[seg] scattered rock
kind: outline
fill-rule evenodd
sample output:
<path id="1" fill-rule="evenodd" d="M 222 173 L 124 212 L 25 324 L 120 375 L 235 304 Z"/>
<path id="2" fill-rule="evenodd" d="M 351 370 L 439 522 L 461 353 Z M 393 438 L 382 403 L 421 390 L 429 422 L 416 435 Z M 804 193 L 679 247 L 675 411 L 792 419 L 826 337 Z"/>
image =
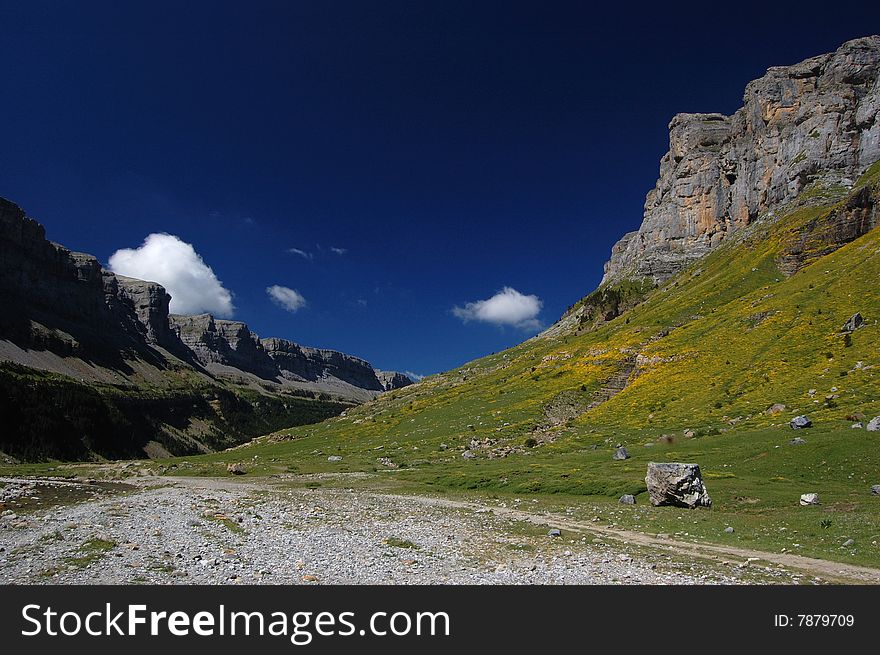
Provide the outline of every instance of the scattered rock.
<path id="1" fill-rule="evenodd" d="M 734 533 L 735 531 L 733 527 L 729 526 L 724 529 L 724 531 L 725 533 L 730 534 Z"/>
<path id="2" fill-rule="evenodd" d="M 342 461 L 344 457 L 337 455 L 331 455 L 326 459 L 330 462 L 335 462 Z"/>
<path id="3" fill-rule="evenodd" d="M 631 494 L 623 494 L 619 499 L 619 503 L 629 505 L 635 505 L 636 503 L 635 497 Z"/>
<path id="4" fill-rule="evenodd" d="M 669 505 L 690 508 L 702 506 L 711 507 L 712 502 L 703 483 L 699 465 L 692 463 L 652 463 L 648 464 L 646 480 L 651 502 L 655 506 Z"/>
<path id="5" fill-rule="evenodd" d="M 626 448 L 620 445 L 615 451 L 612 456 L 612 459 L 616 461 L 621 461 L 630 458 L 630 454 Z"/>
<path id="6" fill-rule="evenodd" d="M 858 422 L 851 425 L 851 429 L 863 429 L 864 425 L 860 422 Z"/>
<path id="7" fill-rule="evenodd" d="M 872 419 L 868 423 L 866 427 L 867 431 L 880 431 L 880 415 Z"/>
<path id="8" fill-rule="evenodd" d="M 246 469 L 243 463 L 237 462 L 239 463 L 231 463 L 227 465 L 227 472 L 234 475 L 242 475 L 246 473 Z"/>
<path id="9" fill-rule="evenodd" d="M 696 433 L 694 430 L 690 429 L 686 429 L 684 432 L 684 437 L 688 438 L 692 438 L 696 437 Z"/>
<path id="10" fill-rule="evenodd" d="M 880 496 L 880 484 L 876 485 L 871 486 L 871 494 L 876 496 Z"/>
<path id="11" fill-rule="evenodd" d="M 857 312 L 843 325 L 842 330 L 844 332 L 852 332 L 859 328 L 863 326 L 865 322 L 861 314 Z"/>
<path id="12" fill-rule="evenodd" d="M 464 450 L 466 451 L 463 451 L 461 456 L 466 459 L 475 459 L 476 455 L 473 451 L 469 450 Z"/>
<path id="13" fill-rule="evenodd" d="M 787 409 L 786 405 L 780 403 L 776 403 L 767 408 L 764 413 L 770 416 L 776 415 L 786 410 Z"/>
<path id="14" fill-rule="evenodd" d="M 849 547 L 854 545 L 855 541 L 854 540 L 850 538 L 845 541 L 842 545 L 842 547 Z"/>
<path id="15" fill-rule="evenodd" d="M 789 424 L 792 429 L 799 429 L 808 428 L 812 426 L 812 422 L 808 417 L 803 415 L 800 415 L 795 417 L 791 420 Z"/>
<path id="16" fill-rule="evenodd" d="M 557 537 L 561 537 L 561 531 L 558 529 L 552 529 L 548 531 L 547 535 L 550 537 L 556 538 Z"/>
<path id="17" fill-rule="evenodd" d="M 819 497 L 817 493 L 805 493 L 800 496 L 800 505 L 804 506 L 813 505 L 819 505 Z"/>
<path id="18" fill-rule="evenodd" d="M 807 443 L 805 440 L 799 437 L 795 437 L 788 442 L 790 445 L 803 445 Z"/>

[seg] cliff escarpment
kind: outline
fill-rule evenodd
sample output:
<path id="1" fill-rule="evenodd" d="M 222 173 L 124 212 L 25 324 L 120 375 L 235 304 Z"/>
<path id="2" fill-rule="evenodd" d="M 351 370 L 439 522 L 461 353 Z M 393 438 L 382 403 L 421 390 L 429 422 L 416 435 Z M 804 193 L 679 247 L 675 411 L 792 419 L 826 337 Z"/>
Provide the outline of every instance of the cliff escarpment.
<path id="1" fill-rule="evenodd" d="M 647 195 L 641 227 L 618 240 L 605 267 L 602 285 L 643 278 L 660 285 L 694 261 L 700 259 L 733 234 L 807 192 L 823 188 L 851 188 L 858 177 L 880 157 L 880 35 L 848 41 L 835 52 L 816 56 L 794 65 L 770 68 L 764 76 L 746 85 L 742 107 L 731 116 L 709 113 L 677 114 L 669 124 L 669 150 L 661 159 L 659 180 Z M 858 237 L 865 230 L 842 228 Z"/>

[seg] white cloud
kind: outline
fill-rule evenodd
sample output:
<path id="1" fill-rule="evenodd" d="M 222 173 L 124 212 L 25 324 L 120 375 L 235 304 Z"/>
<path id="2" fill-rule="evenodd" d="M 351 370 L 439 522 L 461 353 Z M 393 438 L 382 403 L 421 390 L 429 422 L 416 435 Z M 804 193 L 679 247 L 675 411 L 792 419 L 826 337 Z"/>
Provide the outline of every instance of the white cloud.
<path id="1" fill-rule="evenodd" d="M 334 253 L 338 255 L 345 255 L 348 251 L 349 250 L 345 248 L 335 247 L 330 247 L 330 250 Z"/>
<path id="2" fill-rule="evenodd" d="M 231 292 L 224 288 L 220 280 L 190 244 L 173 235 L 162 233 L 154 233 L 147 236 L 139 248 L 118 250 L 109 258 L 109 267 L 115 273 L 125 276 L 160 283 L 171 296 L 170 309 L 172 313 L 193 314 L 208 312 L 220 317 L 230 317 L 234 312 Z"/>
<path id="3" fill-rule="evenodd" d="M 414 381 L 414 382 L 418 382 L 424 379 L 427 376 L 410 371 L 404 371 L 404 374 Z"/>
<path id="4" fill-rule="evenodd" d="M 286 310 L 291 312 L 295 312 L 306 305 L 306 300 L 298 291 L 279 285 L 273 285 L 266 288 L 266 292 L 275 303 Z"/>
<path id="5" fill-rule="evenodd" d="M 540 330 L 541 324 L 537 317 L 544 303 L 536 295 L 525 295 L 510 287 L 506 287 L 488 299 L 468 303 L 463 307 L 454 306 L 452 313 L 466 323 L 472 321 L 486 322 L 497 325 L 507 325 L 516 327 L 523 330 Z"/>
<path id="6" fill-rule="evenodd" d="M 311 261 L 314 257 L 313 253 L 297 248 L 288 248 L 287 252 L 298 255 L 302 257 L 307 260 Z"/>

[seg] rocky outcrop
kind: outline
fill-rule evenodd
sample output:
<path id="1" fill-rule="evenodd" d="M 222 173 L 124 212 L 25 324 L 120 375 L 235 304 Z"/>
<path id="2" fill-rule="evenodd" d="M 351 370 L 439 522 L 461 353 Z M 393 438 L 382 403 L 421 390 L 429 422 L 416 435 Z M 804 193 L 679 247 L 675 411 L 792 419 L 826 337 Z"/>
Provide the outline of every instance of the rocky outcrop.
<path id="1" fill-rule="evenodd" d="M 776 262 L 780 271 L 789 276 L 811 263 L 862 236 L 878 225 L 877 207 L 880 203 L 880 186 L 866 186 L 853 191 L 842 204 L 827 214 L 821 215 L 809 221 L 793 234 L 778 257 Z"/>
<path id="2" fill-rule="evenodd" d="M 765 76 L 746 85 L 743 107 L 729 117 L 719 114 L 679 114 L 669 123 L 670 149 L 660 161 L 660 178 L 647 196 L 642 226 L 615 243 L 602 283 L 647 278 L 659 284 L 720 244 L 726 238 L 776 206 L 794 199 L 814 181 L 848 187 L 870 165 L 880 158 L 880 35 L 849 41 L 834 53 L 817 56 L 791 66 L 769 68 Z"/>
<path id="3" fill-rule="evenodd" d="M 102 361 L 117 359 L 124 354 L 147 354 L 150 340 L 158 340 L 166 336 L 161 326 L 167 318 L 168 296 L 161 286 L 150 283 L 131 284 L 104 270 L 93 256 L 75 252 L 47 240 L 43 226 L 31 219 L 13 202 L 0 198 L 0 296 L 6 309 L 0 316 L 0 337 L 11 340 L 22 348 L 45 349 L 64 355 L 84 356 Z M 149 305 L 154 305 L 158 313 L 152 316 Z M 161 313 L 163 302 L 166 312 Z"/>
<path id="4" fill-rule="evenodd" d="M 169 325 L 169 305 L 171 297 L 162 286 L 157 283 L 140 280 L 110 273 L 104 271 L 105 287 L 115 284 L 115 288 L 107 295 L 108 299 L 117 299 L 128 307 L 134 314 L 143 328 L 145 337 L 149 343 L 163 346 L 173 349 L 177 348 L 176 336 L 171 331 Z"/>
<path id="5" fill-rule="evenodd" d="M 363 390 L 378 393 L 388 389 L 376 370 L 365 360 L 333 350 L 309 348 L 280 338 L 261 339 L 242 322 L 216 319 L 208 314 L 192 316 L 170 315 L 171 329 L 202 365 L 210 368 L 213 363 L 253 374 L 265 380 L 278 382 L 313 383 L 334 379 Z"/>
<path id="6" fill-rule="evenodd" d="M 385 391 L 377 376 L 377 372 L 364 360 L 332 350 L 308 348 L 303 347 L 303 352 L 312 361 L 321 363 L 325 369 L 325 374 L 336 378 L 354 386 L 379 392 Z"/>
<path id="7" fill-rule="evenodd" d="M 387 391 L 398 389 L 408 386 L 415 382 L 408 376 L 402 373 L 394 371 L 377 371 L 377 376 L 384 389 Z"/>
<path id="8" fill-rule="evenodd" d="M 169 320 L 171 329 L 185 346 L 194 354 L 197 361 L 203 365 L 218 364 L 238 369 L 266 379 L 274 379 L 277 375 L 277 369 L 257 336 L 251 333 L 246 324 L 236 321 L 216 319 L 209 314 L 192 315 L 170 315 Z"/>

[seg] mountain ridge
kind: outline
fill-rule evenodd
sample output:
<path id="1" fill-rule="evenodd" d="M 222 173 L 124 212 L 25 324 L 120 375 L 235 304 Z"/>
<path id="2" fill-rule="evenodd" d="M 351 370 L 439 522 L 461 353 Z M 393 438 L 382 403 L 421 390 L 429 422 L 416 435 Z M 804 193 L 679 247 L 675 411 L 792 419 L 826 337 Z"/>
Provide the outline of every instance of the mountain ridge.
<path id="1" fill-rule="evenodd" d="M 129 431 L 139 412 L 124 396 L 127 392 L 137 399 L 146 392 L 153 395 L 141 402 L 143 424 L 153 424 L 163 437 L 156 441 L 143 431 L 140 444 L 118 449 L 103 441 L 98 454 L 136 455 L 141 447 L 158 454 L 193 452 L 236 443 L 269 429 L 298 424 L 303 416 L 318 420 L 387 391 L 411 383 L 407 375 L 377 371 L 366 360 L 328 349 L 309 348 L 280 338 L 260 339 L 242 322 L 217 319 L 210 315 L 184 316 L 170 314 L 170 296 L 160 284 L 119 275 L 105 270 L 94 256 L 70 250 L 47 239 L 44 228 L 13 202 L 0 198 L 0 325 L 0 353 L 6 402 L 17 396 L 24 369 L 52 375 L 33 375 L 29 382 L 47 393 L 45 401 L 56 413 L 57 423 L 79 433 L 78 443 L 91 440 L 90 430 L 109 431 L 122 413 Z M 43 429 L 19 424 L 15 428 L 28 434 L 7 434 L 0 444 L 0 451 L 32 457 L 55 453 L 76 453 L 77 457 L 88 456 L 92 449 L 56 443 L 70 438 L 56 427 Z M 70 397 L 88 398 L 95 408 L 92 421 L 71 422 Z M 227 414 L 248 413 L 247 429 L 240 420 L 235 426 L 209 400 L 228 392 L 235 396 L 227 398 Z M 172 419 L 165 411 L 194 394 L 198 397 L 187 420 Z M 265 423 L 259 416 L 267 402 L 272 420 Z M 169 396 L 166 408 L 161 407 L 161 397 Z M 63 375 L 67 382 L 50 377 Z"/>

